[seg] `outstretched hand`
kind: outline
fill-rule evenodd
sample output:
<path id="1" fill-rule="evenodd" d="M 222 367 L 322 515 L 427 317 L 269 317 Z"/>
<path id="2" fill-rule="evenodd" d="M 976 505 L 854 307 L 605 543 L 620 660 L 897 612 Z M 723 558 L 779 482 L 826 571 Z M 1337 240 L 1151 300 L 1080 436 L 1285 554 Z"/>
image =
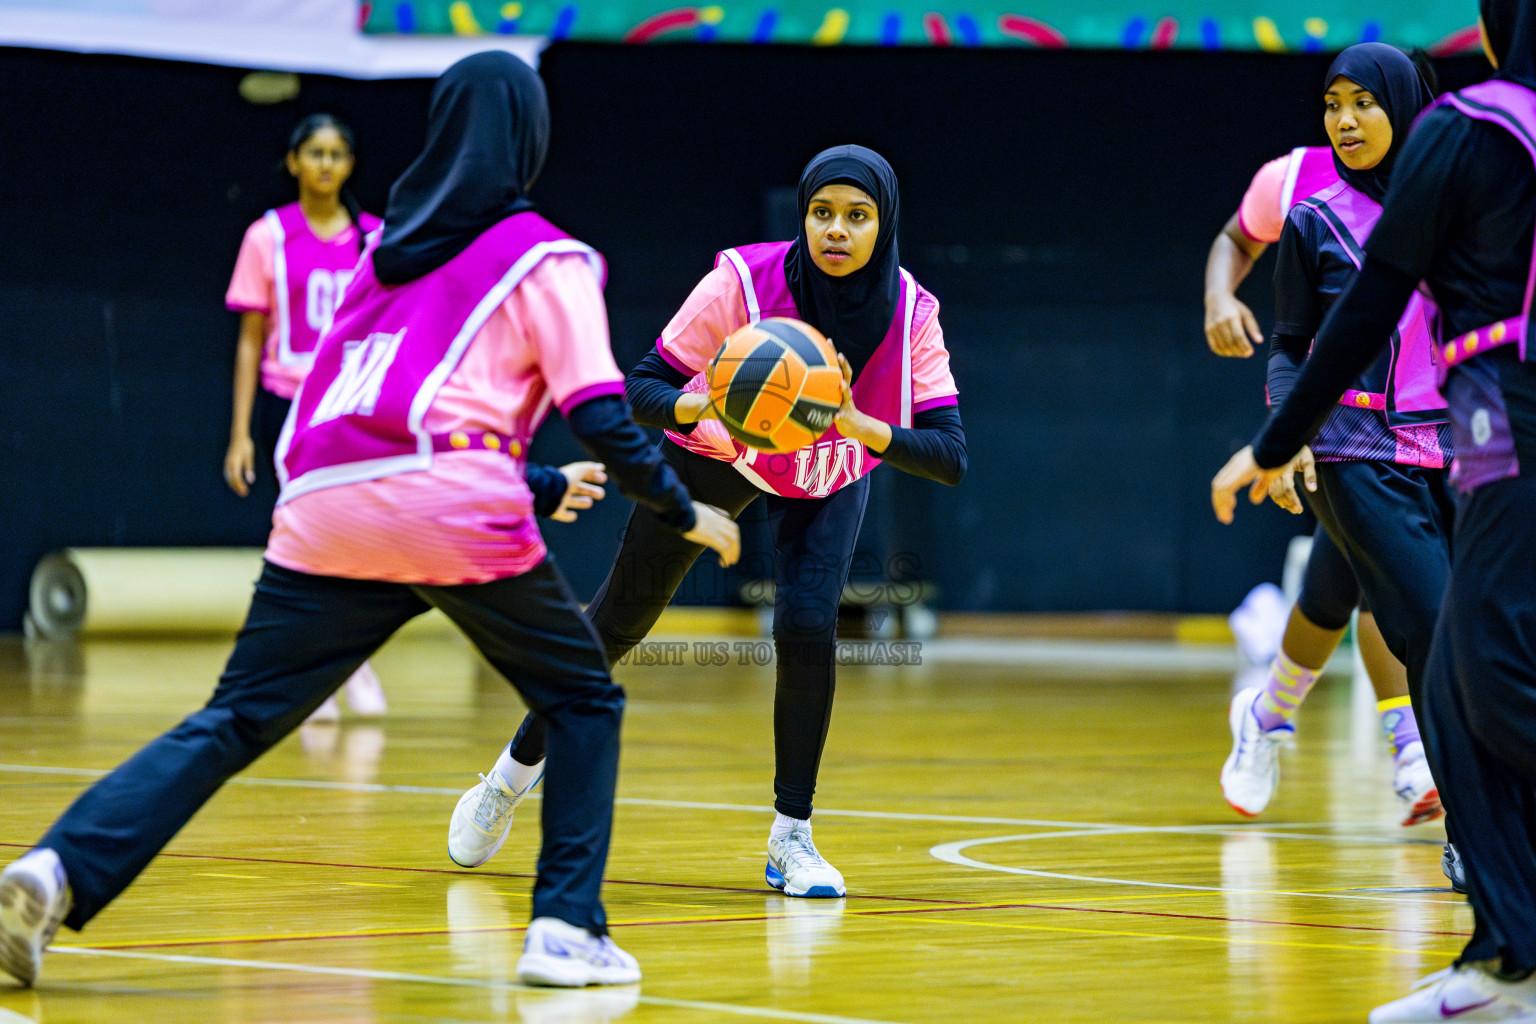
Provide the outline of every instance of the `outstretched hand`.
<path id="1" fill-rule="evenodd" d="M 1234 520 L 1237 492 L 1246 484 L 1249 488 L 1249 499 L 1252 504 L 1261 504 L 1269 490 L 1272 481 L 1286 471 L 1286 466 L 1269 469 L 1260 468 L 1254 459 L 1252 446 L 1248 446 L 1233 455 L 1212 480 L 1211 489 L 1212 506 L 1217 519 L 1224 524 L 1230 524 Z"/>
<path id="2" fill-rule="evenodd" d="M 694 501 L 693 506 L 696 518 L 695 527 L 682 535 L 685 540 L 707 547 L 717 552 L 721 567 L 728 567 L 736 563 L 740 555 L 740 535 L 738 525 L 732 518 L 710 505 Z"/>
<path id="3" fill-rule="evenodd" d="M 606 495 L 602 485 L 608 480 L 604 464 L 588 461 L 578 461 L 558 467 L 567 482 L 566 491 L 560 503 L 549 518 L 561 522 L 575 522 L 580 511 L 592 507 L 595 501 L 600 500 Z"/>
<path id="4" fill-rule="evenodd" d="M 1295 473 L 1299 471 L 1303 477 L 1303 484 L 1308 492 L 1315 492 L 1317 488 L 1316 466 L 1314 457 L 1310 447 L 1304 446 L 1299 454 L 1283 468 L 1280 474 L 1271 481 L 1268 490 L 1270 499 L 1277 505 L 1294 514 L 1299 514 L 1305 511 L 1295 487 Z"/>

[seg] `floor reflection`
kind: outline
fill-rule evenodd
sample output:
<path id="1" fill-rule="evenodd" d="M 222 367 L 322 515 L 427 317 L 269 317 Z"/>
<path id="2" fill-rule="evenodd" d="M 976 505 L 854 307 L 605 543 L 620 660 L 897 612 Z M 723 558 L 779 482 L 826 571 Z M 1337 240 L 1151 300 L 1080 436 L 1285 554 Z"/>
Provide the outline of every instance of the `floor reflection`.
<path id="1" fill-rule="evenodd" d="M 832 946 L 841 926 L 847 899 L 808 899 L 771 896 L 765 900 L 767 950 L 770 973 L 775 987 L 805 988 L 809 983 L 813 958 L 820 952 Z"/>

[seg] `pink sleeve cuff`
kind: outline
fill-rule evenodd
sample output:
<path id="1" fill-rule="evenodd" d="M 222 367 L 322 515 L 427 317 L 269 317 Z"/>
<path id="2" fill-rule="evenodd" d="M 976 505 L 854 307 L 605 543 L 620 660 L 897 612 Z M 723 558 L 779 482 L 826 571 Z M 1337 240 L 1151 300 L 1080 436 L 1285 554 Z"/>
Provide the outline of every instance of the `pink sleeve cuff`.
<path id="1" fill-rule="evenodd" d="M 931 398 L 915 403 L 913 409 L 914 414 L 936 408 L 958 405 L 958 394 L 951 394 Z"/>
<path id="2" fill-rule="evenodd" d="M 268 315 L 271 311 L 264 306 L 260 306 L 244 302 L 234 301 L 226 301 L 226 308 L 230 311 L 239 313 L 252 312 Z"/>
<path id="3" fill-rule="evenodd" d="M 1255 242 L 1261 244 L 1270 244 L 1264 239 L 1257 237 L 1246 221 L 1241 206 L 1237 212 L 1237 219 L 1239 228 L 1246 237 Z"/>
<path id="4" fill-rule="evenodd" d="M 614 395 L 622 397 L 624 393 L 624 385 L 623 380 L 598 383 L 580 388 L 558 403 L 562 416 L 568 415 L 571 410 L 580 405 L 596 398 Z"/>

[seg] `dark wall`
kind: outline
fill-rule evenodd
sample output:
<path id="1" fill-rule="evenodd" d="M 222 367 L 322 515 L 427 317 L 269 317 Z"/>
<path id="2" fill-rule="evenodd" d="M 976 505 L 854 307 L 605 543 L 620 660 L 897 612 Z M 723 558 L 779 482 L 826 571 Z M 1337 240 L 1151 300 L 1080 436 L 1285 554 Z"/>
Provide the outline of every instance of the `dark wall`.
<path id="1" fill-rule="evenodd" d="M 624 368 L 640 357 L 720 247 L 762 240 L 784 189 L 819 147 L 854 140 L 884 152 L 902 179 L 902 262 L 939 297 L 970 442 L 971 474 L 953 491 L 882 469 L 882 509 L 871 511 L 871 550 L 915 557 L 949 609 L 1224 611 L 1258 579 L 1277 578 L 1284 541 L 1303 524 L 1276 509 L 1244 510 L 1236 527 L 1221 529 L 1208 512 L 1208 478 L 1260 422 L 1261 363 L 1213 358 L 1201 338 L 1201 274 L 1206 250 L 1260 163 L 1296 145 L 1323 142 L 1317 100 L 1324 56 L 565 45 L 545 54 L 555 126 L 550 159 L 533 195 L 551 218 L 608 255 L 614 348 Z M 297 102 L 256 108 L 237 97 L 237 69 L 0 49 L 0 383 L 0 531 L 0 630 L 19 626 L 30 568 L 45 551 L 68 545 L 258 545 L 263 539 L 272 492 L 238 500 L 221 481 L 236 319 L 221 303 L 242 230 L 265 208 L 292 198 L 279 161 L 289 128 L 305 113 L 330 109 L 354 124 L 360 147 L 354 186 L 365 207 L 382 213 L 389 181 L 409 162 L 422 137 L 429 82 L 362 82 L 306 76 Z M 590 594 L 606 569 L 625 510 L 617 495 L 582 525 L 546 531 L 580 594 Z M 535 452 L 554 462 L 579 454 L 562 424 L 546 427 Z M 728 585 L 713 569 L 689 582 L 689 599 L 720 599 Z M 1270 306 L 1265 263 L 1245 293 L 1263 320 Z M 1467 59 L 1441 68 L 1453 86 L 1482 73 Z"/>

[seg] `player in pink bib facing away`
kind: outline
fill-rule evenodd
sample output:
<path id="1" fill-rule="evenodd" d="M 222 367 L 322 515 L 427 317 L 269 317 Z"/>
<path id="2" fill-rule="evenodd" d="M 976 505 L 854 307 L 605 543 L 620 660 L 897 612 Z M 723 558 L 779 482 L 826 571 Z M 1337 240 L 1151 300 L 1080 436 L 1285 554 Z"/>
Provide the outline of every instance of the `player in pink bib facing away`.
<path id="1" fill-rule="evenodd" d="M 655 349 L 628 374 L 626 390 L 638 421 L 666 430 L 659 450 L 697 498 L 734 516 L 763 496 L 774 541 L 776 586 L 773 625 L 777 680 L 774 714 L 776 816 L 768 837 L 767 883 L 793 897 L 842 897 L 844 878 L 819 854 L 811 836 L 812 797 L 832 709 L 837 614 L 869 492 L 868 473 L 881 462 L 953 486 L 966 468 L 965 439 L 934 297 L 900 267 L 897 247 L 899 210 L 896 176 L 884 158 L 861 146 L 839 146 L 820 153 L 806 166 L 797 188 L 801 228 L 795 241 L 750 245 L 724 251 L 662 333 Z M 784 455 L 759 452 L 733 439 L 710 413 L 704 371 L 728 334 L 769 316 L 797 318 L 819 329 L 838 350 L 845 380 L 844 401 L 830 429 L 813 445 Z M 626 529 L 614 567 L 587 610 L 612 665 L 647 635 L 702 549 L 637 511 Z M 540 778 L 545 756 L 545 722 L 535 710 L 480 784 L 464 794 L 450 824 L 449 856 L 466 867 L 485 863 L 506 840 L 514 807 Z"/>
<path id="2" fill-rule="evenodd" d="M 284 164 L 298 185 L 299 201 L 268 211 L 247 229 L 226 296 L 226 307 L 242 315 L 235 361 L 230 439 L 224 465 L 225 482 L 240 496 L 246 496 L 258 473 L 273 472 L 277 440 L 291 402 L 313 362 L 315 348 L 353 274 L 368 235 L 382 225 L 380 219 L 362 211 L 346 186 L 355 165 L 355 140 L 350 128 L 334 116 L 321 113 L 304 118 L 291 134 Z M 388 709 L 384 693 L 372 666 L 366 661 L 343 687 L 349 708 L 363 717 L 378 717 Z M 312 721 L 336 721 L 340 712 L 334 697 L 315 710 Z"/>
<path id="3" fill-rule="evenodd" d="M 37 976 L 44 947 L 60 922 L 79 930 L 127 886 L 220 786 L 294 729 L 400 626 L 433 606 L 444 612 L 547 722 L 549 755 L 543 838 L 519 978 L 528 983 L 568 986 L 638 982 L 639 965 L 609 940 L 599 886 L 608 851 L 624 692 L 613 682 L 597 638 L 546 550 L 534 520 L 536 510 L 569 517 L 577 487 L 559 470 L 525 473 L 526 445 L 551 405 L 561 408 L 577 437 L 605 462 L 623 492 L 646 506 L 637 514 L 734 562 L 739 550 L 735 523 L 694 502 L 628 415 L 608 341 L 600 256 L 538 216 L 524 195 L 544 161 L 549 111 L 543 85 L 531 68 L 504 52 L 467 57 L 444 72 L 432 92 L 426 148 L 393 186 L 382 242 L 370 246 L 316 355 L 278 449 L 285 479 L 264 568 L 230 660 L 209 703 L 82 794 L 31 851 L 0 873 L 0 967 L 29 985 Z"/>

